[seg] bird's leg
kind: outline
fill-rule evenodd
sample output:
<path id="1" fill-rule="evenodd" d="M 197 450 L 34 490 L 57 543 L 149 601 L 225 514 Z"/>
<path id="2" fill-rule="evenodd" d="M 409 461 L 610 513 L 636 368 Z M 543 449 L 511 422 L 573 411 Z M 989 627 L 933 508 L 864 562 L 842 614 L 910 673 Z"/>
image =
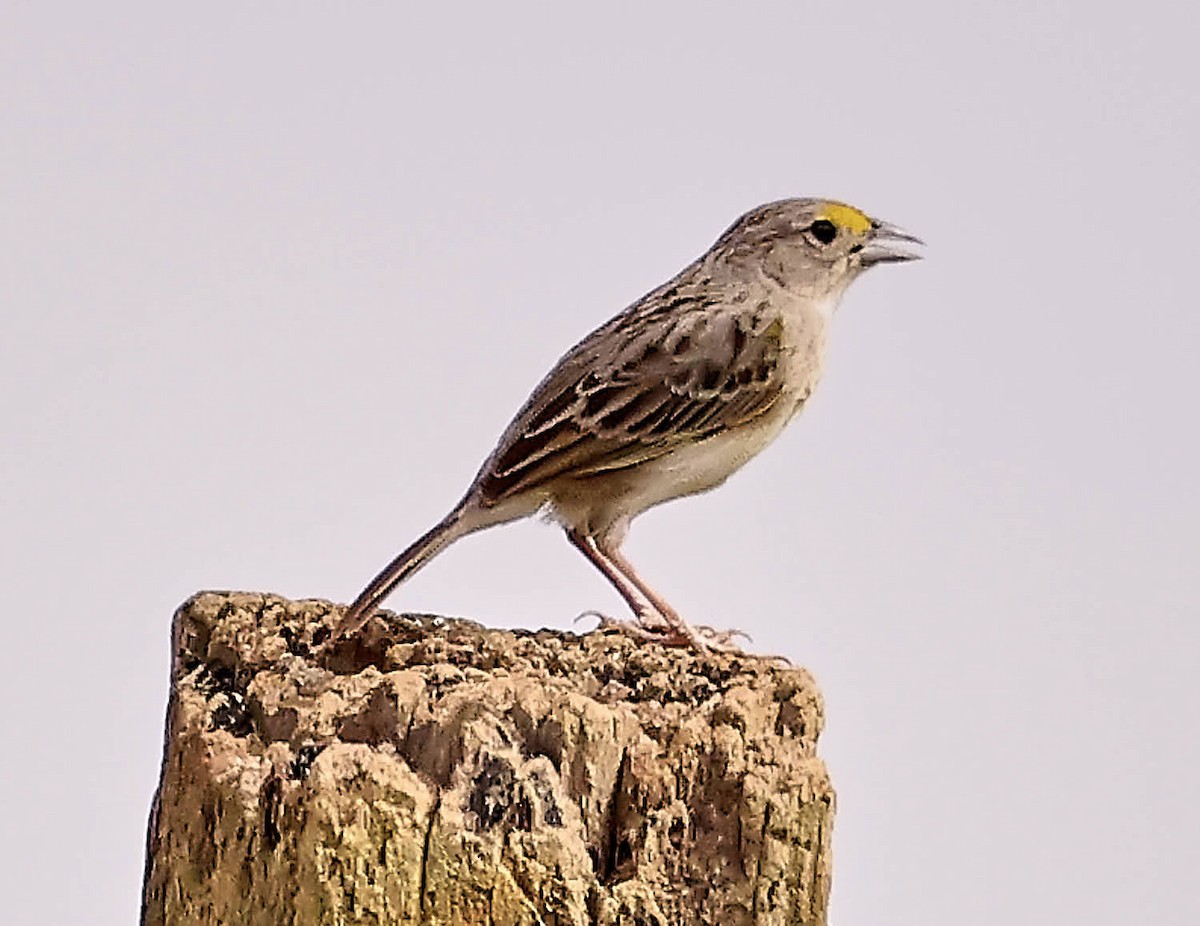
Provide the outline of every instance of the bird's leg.
<path id="1" fill-rule="evenodd" d="M 676 645 L 690 645 L 701 651 L 712 649 L 723 651 L 737 650 L 730 642 L 738 636 L 747 637 L 741 630 L 717 631 L 710 627 L 693 627 L 659 594 L 642 579 L 628 559 L 614 546 L 597 540 L 597 551 L 620 572 L 623 577 L 637 589 L 669 625 L 670 636 L 661 639 L 665 643 Z"/>
<path id="2" fill-rule="evenodd" d="M 600 627 L 606 629 L 619 629 L 645 639 L 660 639 L 662 630 L 671 628 L 669 619 L 658 613 L 656 609 L 607 557 L 601 551 L 593 538 L 576 529 L 567 529 L 566 533 L 570 542 L 578 549 L 598 568 L 630 606 L 638 621 L 637 625 L 631 625 L 626 622 L 613 619 L 597 612 L 585 612 L 585 614 L 595 614 L 600 620 Z"/>

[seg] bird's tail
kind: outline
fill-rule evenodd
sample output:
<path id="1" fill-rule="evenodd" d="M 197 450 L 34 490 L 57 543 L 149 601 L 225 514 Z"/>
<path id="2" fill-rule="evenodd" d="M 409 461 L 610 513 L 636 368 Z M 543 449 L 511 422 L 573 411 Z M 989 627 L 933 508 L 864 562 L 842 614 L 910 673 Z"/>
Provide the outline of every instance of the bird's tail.
<path id="1" fill-rule="evenodd" d="M 465 517 L 464 506 L 460 505 L 440 522 L 405 549 L 372 580 L 348 608 L 330 641 L 356 633 L 372 615 L 382 600 L 398 585 L 410 577 L 452 542 L 484 526 Z"/>

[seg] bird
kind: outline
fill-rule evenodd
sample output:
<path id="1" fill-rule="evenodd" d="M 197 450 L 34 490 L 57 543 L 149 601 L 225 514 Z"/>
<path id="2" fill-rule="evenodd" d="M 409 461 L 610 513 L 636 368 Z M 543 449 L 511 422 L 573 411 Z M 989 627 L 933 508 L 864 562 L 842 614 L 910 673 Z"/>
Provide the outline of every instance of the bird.
<path id="1" fill-rule="evenodd" d="M 640 640 L 704 650 L 730 648 L 737 633 L 692 625 L 644 580 L 620 549 L 634 517 L 661 503 L 714 489 L 772 442 L 805 405 L 821 377 L 831 317 L 850 283 L 871 266 L 919 260 L 922 240 L 845 202 L 818 198 L 791 198 L 763 204 L 738 217 L 704 254 L 592 332 L 562 356 L 522 405 L 461 499 L 442 520 L 400 553 L 366 586 L 344 613 L 329 642 L 357 634 L 389 593 L 454 542 L 474 532 L 540 513 L 562 526 L 569 541 L 604 575 L 632 610 L 632 621 L 600 616 L 602 628 L 622 630 Z"/>

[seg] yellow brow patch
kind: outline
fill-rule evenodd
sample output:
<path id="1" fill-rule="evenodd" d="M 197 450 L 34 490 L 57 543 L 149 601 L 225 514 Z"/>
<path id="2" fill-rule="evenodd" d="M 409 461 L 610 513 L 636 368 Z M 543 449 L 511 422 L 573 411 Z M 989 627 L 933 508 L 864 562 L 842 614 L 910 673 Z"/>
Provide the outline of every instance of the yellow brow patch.
<path id="1" fill-rule="evenodd" d="M 825 208 L 822 217 L 838 226 L 846 229 L 856 234 L 864 234 L 869 231 L 872 225 L 871 219 L 861 211 L 853 207 L 838 203 L 830 203 Z"/>

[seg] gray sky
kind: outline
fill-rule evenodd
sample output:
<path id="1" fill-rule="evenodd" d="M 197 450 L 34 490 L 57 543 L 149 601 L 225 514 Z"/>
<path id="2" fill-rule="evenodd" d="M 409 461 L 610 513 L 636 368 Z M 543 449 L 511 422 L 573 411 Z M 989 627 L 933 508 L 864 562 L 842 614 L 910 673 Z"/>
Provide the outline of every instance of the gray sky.
<path id="1" fill-rule="evenodd" d="M 241 588 L 344 600 L 454 502 L 529 389 L 573 341 L 688 262 L 746 207 L 787 195 L 837 196 L 924 236 L 926 262 L 874 270 L 852 288 L 835 323 L 827 376 L 807 411 L 775 445 L 717 493 L 659 508 L 633 526 L 629 555 L 692 621 L 748 629 L 761 649 L 786 653 L 815 672 L 829 704 L 823 751 L 839 791 L 833 920 L 847 924 L 1184 924 L 1199 920 L 1200 804 L 1196 797 L 1200 584 L 1196 227 L 1200 207 L 1194 11 L 1184 3 L 911 3 L 613 4 L 587 15 L 555 5 L 244 4 L 7 4 L 0 18 L 0 289 L 6 332 L 0 340 L 0 537 L 7 622 L 0 675 L 5 922 L 128 924 L 137 910 L 146 814 L 158 770 L 172 608 L 197 588 Z M 585 608 L 620 609 L 616 595 L 555 530 L 532 521 L 468 538 L 389 599 L 392 607 L 471 616 L 490 624 L 565 627 Z"/>

